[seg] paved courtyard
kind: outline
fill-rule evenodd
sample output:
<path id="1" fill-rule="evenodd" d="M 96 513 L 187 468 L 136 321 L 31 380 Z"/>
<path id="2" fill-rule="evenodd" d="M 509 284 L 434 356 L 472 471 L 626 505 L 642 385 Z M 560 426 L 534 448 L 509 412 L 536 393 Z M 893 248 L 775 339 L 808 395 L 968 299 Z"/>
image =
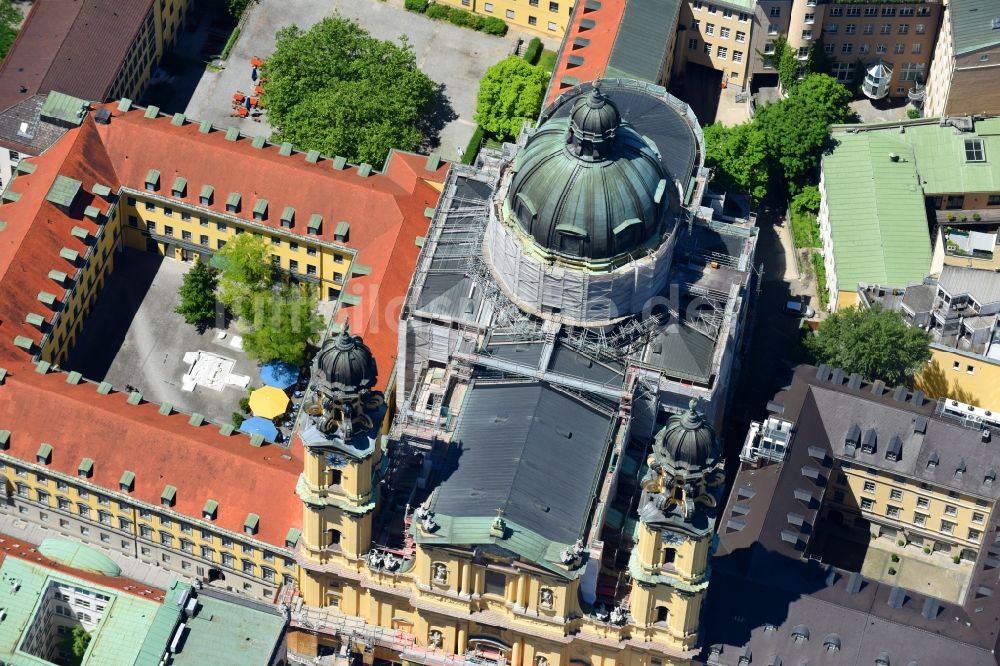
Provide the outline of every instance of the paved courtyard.
<path id="1" fill-rule="evenodd" d="M 65 365 L 96 381 L 107 381 L 123 392 L 127 383 L 137 388 L 146 400 L 157 403 L 169 402 L 178 411 L 201 414 L 215 423 L 229 423 L 246 391 L 238 386 L 223 386 L 218 390 L 199 384 L 190 391 L 184 389 L 183 377 L 192 364 L 184 358 L 195 351 L 223 359 L 221 364 L 231 373 L 249 377 L 250 386 L 260 386 L 257 364 L 232 345 L 233 333 L 228 331 L 225 339 L 218 339 L 219 330 L 210 328 L 201 334 L 173 311 L 178 302 L 178 290 L 184 274 L 192 265 L 144 252 L 127 249 L 118 259 L 118 264 L 99 296 L 97 303 Z"/>
<path id="2" fill-rule="evenodd" d="M 209 120 L 219 127 L 237 126 L 249 136 L 270 136 L 271 130 L 264 115 L 260 122 L 232 117 L 231 100 L 235 91 L 252 92 L 250 59 L 255 56 L 266 58 L 273 52 L 276 31 L 293 23 L 304 29 L 335 13 L 357 21 L 376 38 L 396 41 L 404 34 L 414 49 L 419 67 L 434 81 L 441 85 L 446 103 L 439 113 L 443 125 L 435 148 L 447 159 L 458 159 L 458 148 L 464 149 L 475 129 L 473 118 L 479 81 L 487 68 L 513 51 L 517 36 L 515 30 L 503 39 L 426 18 L 404 10 L 401 2 L 373 0 L 336 0 L 320 3 L 313 0 L 262 0 L 252 7 L 239 37 L 223 69 L 217 72 L 206 70 L 185 110 L 186 116 L 198 120 Z"/>

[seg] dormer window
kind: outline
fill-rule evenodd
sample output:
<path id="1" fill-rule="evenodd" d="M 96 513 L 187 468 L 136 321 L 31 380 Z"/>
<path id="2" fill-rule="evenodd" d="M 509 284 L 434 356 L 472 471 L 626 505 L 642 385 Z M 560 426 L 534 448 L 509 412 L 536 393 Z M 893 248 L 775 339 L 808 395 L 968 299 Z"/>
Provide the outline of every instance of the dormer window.
<path id="1" fill-rule="evenodd" d="M 863 453 L 870 454 L 874 454 L 876 450 L 876 442 L 877 438 L 876 431 L 870 428 L 865 431 L 863 436 L 861 448 Z"/>
<path id="2" fill-rule="evenodd" d="M 791 635 L 794 643 L 799 644 L 807 642 L 809 638 L 809 631 L 807 627 L 803 625 L 797 625 L 792 630 Z"/>
<path id="3" fill-rule="evenodd" d="M 932 452 L 927 462 L 927 469 L 935 469 L 939 463 L 939 456 L 936 452 Z"/>

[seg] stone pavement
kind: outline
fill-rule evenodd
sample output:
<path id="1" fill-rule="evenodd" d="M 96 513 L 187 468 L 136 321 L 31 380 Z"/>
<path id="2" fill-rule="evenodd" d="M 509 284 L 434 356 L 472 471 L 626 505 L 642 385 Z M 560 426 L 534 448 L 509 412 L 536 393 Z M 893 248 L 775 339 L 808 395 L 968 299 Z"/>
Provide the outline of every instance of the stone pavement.
<path id="1" fill-rule="evenodd" d="M 495 37 L 417 15 L 403 10 L 401 1 L 382 2 L 378 0 L 334 0 L 320 3 L 312 0 L 262 0 L 252 6 L 239 37 L 221 71 L 206 70 L 184 112 L 193 120 L 209 120 L 219 127 L 237 126 L 249 136 L 268 136 L 272 133 L 264 115 L 261 122 L 231 117 L 231 99 L 236 90 L 252 91 L 250 59 L 254 56 L 265 58 L 273 52 L 277 29 L 294 24 L 306 29 L 333 13 L 355 20 L 378 39 L 397 40 L 404 36 L 413 47 L 419 67 L 434 81 L 442 86 L 446 103 L 439 113 L 441 128 L 434 148 L 446 159 L 458 159 L 458 147 L 464 149 L 476 127 L 473 118 L 479 81 L 487 68 L 513 51 L 518 35 L 514 30 L 505 38 Z"/>

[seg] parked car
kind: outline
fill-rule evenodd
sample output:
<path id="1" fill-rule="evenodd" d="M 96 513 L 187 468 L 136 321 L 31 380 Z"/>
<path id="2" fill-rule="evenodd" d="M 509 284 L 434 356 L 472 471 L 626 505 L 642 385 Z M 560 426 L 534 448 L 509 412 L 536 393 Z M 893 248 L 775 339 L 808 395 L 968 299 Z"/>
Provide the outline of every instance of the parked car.
<path id="1" fill-rule="evenodd" d="M 785 313 L 790 315 L 807 318 L 811 318 L 815 316 L 815 310 L 811 307 L 795 299 L 789 299 L 784 306 Z"/>

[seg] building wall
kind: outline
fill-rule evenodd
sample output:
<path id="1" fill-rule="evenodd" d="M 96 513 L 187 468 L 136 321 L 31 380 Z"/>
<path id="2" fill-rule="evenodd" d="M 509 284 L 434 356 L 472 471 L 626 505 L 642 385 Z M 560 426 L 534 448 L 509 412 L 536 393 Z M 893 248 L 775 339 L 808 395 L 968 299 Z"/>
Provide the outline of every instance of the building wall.
<path id="1" fill-rule="evenodd" d="M 752 54 L 751 75 L 762 74 L 770 74 L 777 75 L 777 69 L 766 61 L 764 56 L 773 53 L 775 39 L 780 35 L 788 35 L 792 6 L 792 0 L 758 0 L 753 16 L 752 37 L 750 53 Z"/>
<path id="2" fill-rule="evenodd" d="M 753 11 L 700 0 L 691 0 L 681 4 L 679 24 L 688 28 L 678 34 L 674 58 L 675 71 L 681 71 L 688 61 L 721 71 L 723 80 L 726 84 L 742 88 L 747 85 L 749 67 L 753 59 L 751 47 L 753 24 Z"/>
<path id="3" fill-rule="evenodd" d="M 0 511 L 22 520 L 56 531 L 69 538 L 164 568 L 183 578 L 208 581 L 210 569 L 215 569 L 226 577 L 214 584 L 238 593 L 271 602 L 281 584 L 295 581 L 297 570 L 292 554 L 284 545 L 267 544 L 250 535 L 222 529 L 208 520 L 180 514 L 166 506 L 153 505 L 133 499 L 127 492 L 100 487 L 84 478 L 72 477 L 49 469 L 42 464 L 30 463 L 0 453 L 0 467 L 5 493 Z"/>
<path id="4" fill-rule="evenodd" d="M 827 511 L 834 509 L 861 515 L 873 524 L 873 531 L 896 530 L 911 543 L 915 543 L 956 556 L 971 551 L 973 560 L 981 545 L 993 503 L 989 499 L 963 494 L 906 477 L 844 461 L 838 461 L 832 476 L 833 481 L 826 495 Z M 970 469 L 968 474 L 984 474 L 986 470 Z"/>
<path id="5" fill-rule="evenodd" d="M 492 16 L 505 21 L 512 29 L 562 40 L 569 23 L 575 0 L 437 0 L 442 4 L 464 9 L 483 16 Z"/>
<path id="6" fill-rule="evenodd" d="M 952 28 L 949 10 L 945 6 L 942 17 L 940 32 L 934 48 L 934 53 L 927 80 L 926 96 L 924 104 L 924 117 L 934 117 L 944 115 L 951 88 L 954 69 L 954 49 Z"/>
<path id="7" fill-rule="evenodd" d="M 1000 86 L 996 85 L 1000 77 L 1000 43 L 994 47 L 956 58 L 951 81 L 951 85 L 943 115 L 965 115 L 981 113 L 1000 114 Z"/>
<path id="8" fill-rule="evenodd" d="M 813 27 L 812 39 L 820 38 L 820 23 L 826 55 L 834 61 L 833 74 L 844 83 L 853 82 L 858 61 L 867 67 L 880 60 L 892 65 L 893 74 L 889 89 L 889 97 L 905 96 L 918 81 L 927 81 L 941 14 L 941 4 L 934 2 L 916 2 L 912 5 L 902 5 L 897 3 L 831 4 L 810 8 L 816 11 L 818 24 Z M 790 28 L 789 43 L 802 35 L 794 25 Z"/>
<path id="9" fill-rule="evenodd" d="M 994 360 L 953 350 L 932 347 L 932 358 L 922 371 L 915 377 L 914 386 L 930 397 L 955 399 L 965 403 L 990 409 L 1000 408 L 1000 363 Z"/>

